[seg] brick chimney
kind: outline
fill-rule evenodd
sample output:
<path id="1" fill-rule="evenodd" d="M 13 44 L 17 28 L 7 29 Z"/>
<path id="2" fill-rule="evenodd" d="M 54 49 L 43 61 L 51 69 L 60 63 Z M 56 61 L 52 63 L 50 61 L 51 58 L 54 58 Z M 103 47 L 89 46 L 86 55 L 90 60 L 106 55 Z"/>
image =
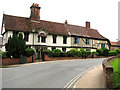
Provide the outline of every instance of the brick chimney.
<path id="1" fill-rule="evenodd" d="M 90 22 L 86 21 L 86 28 L 90 28 Z"/>
<path id="2" fill-rule="evenodd" d="M 65 24 L 68 24 L 67 20 L 65 20 Z"/>
<path id="3" fill-rule="evenodd" d="M 38 6 L 40 5 L 38 4 L 33 3 L 31 7 L 30 6 L 31 12 L 30 18 L 36 20 L 40 20 L 40 8 L 42 8 Z"/>

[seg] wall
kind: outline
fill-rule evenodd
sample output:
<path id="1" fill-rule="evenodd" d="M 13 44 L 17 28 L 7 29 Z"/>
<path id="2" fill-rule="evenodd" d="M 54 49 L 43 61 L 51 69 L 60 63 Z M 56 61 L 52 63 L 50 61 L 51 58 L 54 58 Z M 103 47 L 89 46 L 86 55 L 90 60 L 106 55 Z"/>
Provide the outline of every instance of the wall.
<path id="1" fill-rule="evenodd" d="M 112 61 L 116 59 L 116 57 L 114 56 L 109 58 L 108 58 L 103 61 L 102 63 L 104 75 L 105 84 L 106 88 L 113 88 L 114 83 L 112 82 L 114 82 L 113 79 L 114 81 L 113 76 L 113 67 L 109 64 L 111 60 Z"/>
<path id="2" fill-rule="evenodd" d="M 49 56 L 45 54 L 44 57 L 44 61 L 48 61 L 57 60 L 61 60 L 74 59 L 82 59 L 82 57 L 49 57 Z"/>
<path id="3" fill-rule="evenodd" d="M 2 60 L 2 65 L 9 65 L 20 64 L 20 58 L 15 59 L 17 58 L 5 58 L 3 59 Z M 32 56 L 26 58 L 26 63 L 31 63 L 32 61 Z M 35 54 L 33 57 L 33 62 L 35 62 Z"/>

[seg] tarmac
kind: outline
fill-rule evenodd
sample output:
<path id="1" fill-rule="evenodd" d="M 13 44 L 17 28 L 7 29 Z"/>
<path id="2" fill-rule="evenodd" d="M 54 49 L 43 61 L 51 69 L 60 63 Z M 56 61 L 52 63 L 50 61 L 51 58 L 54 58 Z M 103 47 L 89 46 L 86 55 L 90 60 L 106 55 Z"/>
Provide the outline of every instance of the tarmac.
<path id="1" fill-rule="evenodd" d="M 105 88 L 105 83 L 104 79 L 103 70 L 102 64 L 100 65 L 99 65 L 95 67 L 91 70 L 86 73 L 83 77 L 78 80 L 74 87 L 75 88 Z"/>

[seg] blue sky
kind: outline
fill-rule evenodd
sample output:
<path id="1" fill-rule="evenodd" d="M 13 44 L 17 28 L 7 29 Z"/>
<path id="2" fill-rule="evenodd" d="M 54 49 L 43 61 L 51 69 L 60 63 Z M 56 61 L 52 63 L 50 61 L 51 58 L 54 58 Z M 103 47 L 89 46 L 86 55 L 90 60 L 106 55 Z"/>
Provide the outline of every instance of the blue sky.
<path id="1" fill-rule="evenodd" d="M 16 16 L 29 17 L 30 15 L 30 7 L 32 4 L 33 3 L 37 3 L 39 4 L 41 8 L 40 13 L 40 17 L 42 20 L 46 20 L 56 22 L 64 23 L 65 20 L 68 20 L 69 25 L 70 24 L 82 26 L 85 26 L 85 22 L 87 21 L 91 22 L 91 28 L 96 29 L 98 30 L 100 34 L 101 34 L 112 41 L 116 41 L 117 38 L 118 40 L 118 1 L 120 0 L 1 0 L 0 3 L 0 25 L 2 24 L 2 20 L 3 10 L 5 14 L 7 14 Z"/>

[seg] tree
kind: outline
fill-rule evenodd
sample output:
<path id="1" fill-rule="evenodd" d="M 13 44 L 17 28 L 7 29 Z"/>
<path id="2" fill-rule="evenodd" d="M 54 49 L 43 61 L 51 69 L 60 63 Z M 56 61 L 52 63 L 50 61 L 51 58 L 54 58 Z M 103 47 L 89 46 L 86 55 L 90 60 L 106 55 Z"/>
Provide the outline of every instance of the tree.
<path id="1" fill-rule="evenodd" d="M 5 45 L 6 50 L 8 54 L 8 58 L 9 57 L 13 56 L 14 58 L 18 58 L 24 55 L 25 49 L 26 49 L 25 40 L 24 41 L 23 37 L 24 36 L 20 33 L 18 38 L 14 33 L 12 37 L 10 36 L 7 43 Z"/>

